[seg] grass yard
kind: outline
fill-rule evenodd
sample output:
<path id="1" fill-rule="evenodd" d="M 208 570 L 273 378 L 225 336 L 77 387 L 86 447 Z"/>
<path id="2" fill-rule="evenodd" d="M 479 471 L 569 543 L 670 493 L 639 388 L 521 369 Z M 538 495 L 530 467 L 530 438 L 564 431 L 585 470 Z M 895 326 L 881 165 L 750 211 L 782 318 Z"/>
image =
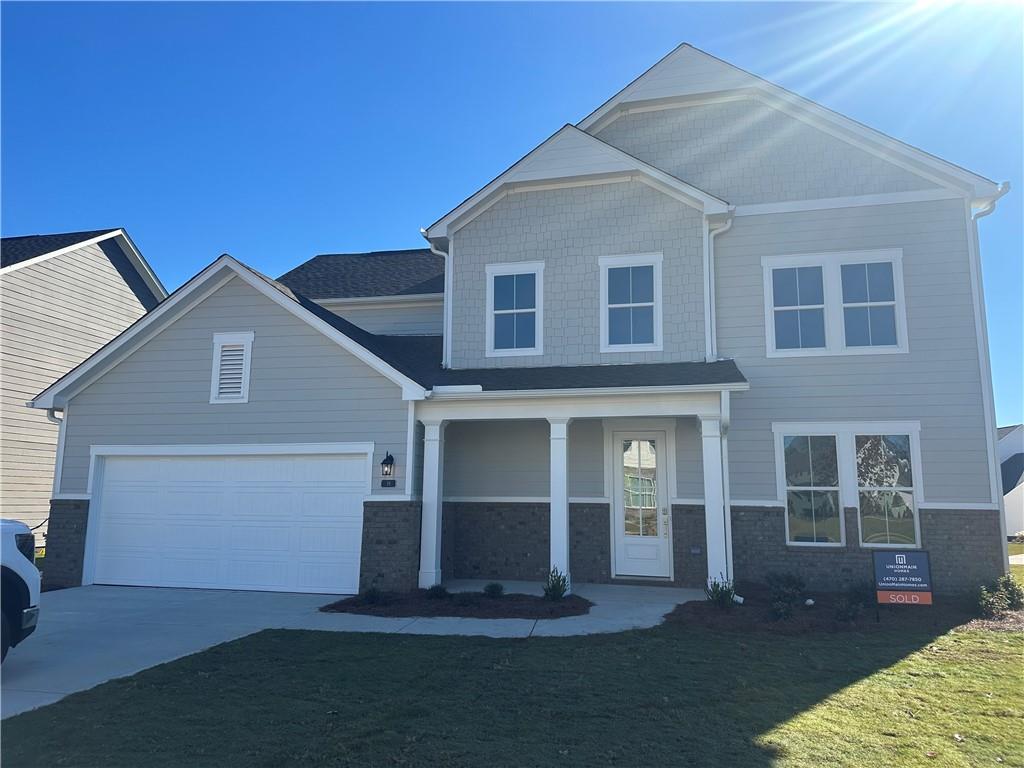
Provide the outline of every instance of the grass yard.
<path id="1" fill-rule="evenodd" d="M 917 620 L 904 625 L 887 613 L 886 627 L 872 632 L 801 635 L 715 632 L 674 621 L 652 630 L 583 638 L 508 640 L 268 630 L 73 696 L 56 704 L 2 722 L 3 767 L 28 766 L 465 766 L 807 766 L 1024 766 L 1024 633 L 930 627 Z"/>
<path id="2" fill-rule="evenodd" d="M 1015 555 L 1024 554 L 1024 542 L 1008 542 L 1008 555 Z"/>

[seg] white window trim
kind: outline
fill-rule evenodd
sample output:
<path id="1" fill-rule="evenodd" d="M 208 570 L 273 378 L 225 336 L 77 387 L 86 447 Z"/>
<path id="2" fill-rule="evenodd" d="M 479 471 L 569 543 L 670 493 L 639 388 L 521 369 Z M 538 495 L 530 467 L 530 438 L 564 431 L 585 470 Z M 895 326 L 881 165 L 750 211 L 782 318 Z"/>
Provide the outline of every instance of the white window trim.
<path id="1" fill-rule="evenodd" d="M 779 256 L 762 257 L 766 354 L 768 358 L 849 355 L 906 354 L 909 350 L 901 248 L 891 249 L 833 252 Z M 841 266 L 847 264 L 878 263 L 891 262 L 893 269 L 897 344 L 893 346 L 846 346 L 842 293 Z M 825 346 L 820 348 L 798 349 L 777 349 L 775 339 L 774 306 L 772 284 L 772 270 L 779 268 L 818 266 L 822 268 L 825 323 Z"/>
<path id="2" fill-rule="evenodd" d="M 486 334 L 486 357 L 509 357 L 543 355 L 543 279 L 545 262 L 541 261 L 524 262 L 493 264 L 486 265 L 486 316 L 485 320 Z M 535 344 L 532 348 L 494 349 L 494 280 L 495 276 L 529 274 L 535 274 Z"/>
<path id="3" fill-rule="evenodd" d="M 248 403 L 251 368 L 252 347 L 254 338 L 254 332 L 245 332 L 215 333 L 213 337 L 213 351 L 211 371 L 210 404 Z M 218 396 L 218 389 L 220 369 L 221 348 L 226 345 L 233 345 L 240 344 L 244 347 L 243 359 L 242 394 L 240 398 L 226 398 Z"/>
<path id="4" fill-rule="evenodd" d="M 663 351 L 663 306 L 662 271 L 663 253 L 658 252 L 640 254 L 607 256 L 599 257 L 600 281 L 600 353 Z M 608 339 L 608 316 L 609 312 L 608 293 L 608 270 L 615 267 L 652 266 L 654 285 L 654 338 L 653 343 L 620 345 L 610 345 Z"/>
<path id="5" fill-rule="evenodd" d="M 775 433 L 777 466 L 781 468 L 779 479 L 781 483 L 779 493 L 784 512 L 784 522 L 786 541 L 787 546 L 800 547 L 814 547 L 843 548 L 847 545 L 845 519 L 845 504 L 842 491 L 842 471 L 838 436 L 829 433 L 817 434 L 810 432 L 796 433 Z M 839 505 L 840 542 L 812 542 L 794 541 L 790 539 L 788 501 L 788 486 L 785 475 L 785 463 L 784 440 L 786 436 L 828 436 L 836 437 L 838 480 L 837 488 L 814 487 L 801 488 L 801 490 L 813 490 L 822 492 L 837 491 Z"/>
<path id="6" fill-rule="evenodd" d="M 788 546 L 837 547 L 846 546 L 845 519 L 846 508 L 856 509 L 858 533 L 857 547 L 869 549 L 922 549 L 920 521 L 921 508 L 925 506 L 920 440 L 920 421 L 880 421 L 876 422 L 789 422 L 772 424 L 775 446 L 777 493 L 786 518 L 786 538 Z M 912 472 L 914 480 L 913 493 L 916 544 L 912 546 L 903 544 L 865 544 L 862 539 L 859 499 L 859 488 L 856 473 L 856 435 L 907 434 L 910 438 Z M 839 474 L 840 515 L 842 544 L 802 542 L 790 542 L 789 537 L 783 438 L 788 435 L 835 436 Z"/>

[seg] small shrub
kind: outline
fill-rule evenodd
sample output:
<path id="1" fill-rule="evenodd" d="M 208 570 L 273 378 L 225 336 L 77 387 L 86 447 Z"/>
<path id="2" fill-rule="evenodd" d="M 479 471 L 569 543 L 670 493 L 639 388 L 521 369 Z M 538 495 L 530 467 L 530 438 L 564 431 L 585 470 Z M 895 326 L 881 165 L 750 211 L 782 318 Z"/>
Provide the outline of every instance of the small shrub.
<path id="1" fill-rule="evenodd" d="M 805 581 L 797 575 L 792 573 L 769 573 L 765 579 L 771 593 L 772 602 L 779 601 L 793 603 L 802 603 L 805 598 L 804 592 L 805 588 Z"/>
<path id="2" fill-rule="evenodd" d="M 362 592 L 359 596 L 361 603 L 368 605 L 374 605 L 383 603 L 384 599 L 383 593 L 375 587 L 369 587 Z"/>
<path id="3" fill-rule="evenodd" d="M 492 582 L 485 586 L 483 591 L 486 596 L 493 598 L 499 598 L 503 596 L 504 592 L 504 588 L 503 584 L 496 582 Z"/>
<path id="4" fill-rule="evenodd" d="M 864 608 L 864 604 L 858 600 L 848 596 L 844 596 L 839 598 L 835 605 L 834 616 L 837 621 L 845 623 L 853 623 L 859 616 Z"/>
<path id="5" fill-rule="evenodd" d="M 426 597 L 430 599 L 445 599 L 451 595 L 443 585 L 438 584 L 430 587 L 426 590 Z"/>
<path id="6" fill-rule="evenodd" d="M 995 586 L 998 591 L 1005 595 L 1007 604 L 1009 610 L 1021 610 L 1024 606 L 1024 587 L 1010 574 L 1005 574 L 996 581 Z"/>
<path id="7" fill-rule="evenodd" d="M 1005 594 L 997 589 L 990 589 L 984 586 L 979 589 L 978 598 L 978 608 L 979 612 L 982 617 L 992 619 L 1001 618 L 1009 609 L 1007 598 Z"/>
<path id="8" fill-rule="evenodd" d="M 555 567 L 551 569 L 547 577 L 544 587 L 544 598 L 548 600 L 555 601 L 563 599 L 568 591 L 568 577 Z"/>
<path id="9" fill-rule="evenodd" d="M 770 612 L 771 618 L 776 621 L 781 621 L 791 619 L 795 610 L 795 603 L 785 600 L 772 601 Z"/>
<path id="10" fill-rule="evenodd" d="M 732 608 L 734 604 L 735 594 L 735 589 L 732 582 L 724 579 L 721 581 L 711 578 L 708 582 L 705 588 L 705 593 L 709 602 L 720 610 L 727 610 Z"/>

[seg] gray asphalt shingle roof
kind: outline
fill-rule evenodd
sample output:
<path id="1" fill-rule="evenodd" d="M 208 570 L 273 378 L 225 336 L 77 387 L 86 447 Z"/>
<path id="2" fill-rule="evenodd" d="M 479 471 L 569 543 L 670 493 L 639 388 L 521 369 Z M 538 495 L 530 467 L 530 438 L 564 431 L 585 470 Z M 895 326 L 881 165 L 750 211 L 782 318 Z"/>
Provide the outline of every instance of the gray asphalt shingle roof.
<path id="1" fill-rule="evenodd" d="M 279 283 L 309 298 L 319 300 L 336 298 L 374 297 L 442 293 L 444 288 L 444 265 L 442 257 L 435 255 L 428 248 L 348 254 L 325 254 L 316 256 L 278 278 Z"/>
<path id="2" fill-rule="evenodd" d="M 0 238 L 0 267 L 7 267 L 99 236 L 116 231 L 117 228 L 86 231 L 37 235 L 15 236 Z"/>

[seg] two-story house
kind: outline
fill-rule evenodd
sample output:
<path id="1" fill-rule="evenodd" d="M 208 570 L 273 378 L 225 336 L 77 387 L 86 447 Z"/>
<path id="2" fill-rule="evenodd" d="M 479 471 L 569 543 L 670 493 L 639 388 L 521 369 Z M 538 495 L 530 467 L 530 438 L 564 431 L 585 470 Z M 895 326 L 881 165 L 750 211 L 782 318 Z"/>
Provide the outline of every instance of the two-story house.
<path id="1" fill-rule="evenodd" d="M 626 581 L 697 586 L 714 577 L 756 582 L 772 571 L 799 571 L 818 589 L 867 580 L 875 548 L 927 549 L 937 592 L 966 591 L 1004 571 L 1006 563 L 976 219 L 992 211 L 1006 187 L 902 143 L 684 44 L 575 125 L 567 125 L 424 231 L 428 249 L 317 257 L 273 282 L 226 254 L 209 265 L 112 344 L 35 398 L 35 407 L 64 412 L 52 517 L 63 522 L 50 544 L 50 583 L 136 584 L 346 593 L 370 586 L 403 590 L 452 578 L 541 579 L 554 566 L 578 583 Z"/>
<path id="2" fill-rule="evenodd" d="M 0 238 L 0 515 L 25 522 L 37 531 L 37 543 L 45 541 L 59 431 L 56 420 L 25 405 L 42 389 L 60 378 L 154 307 L 167 295 L 165 289 L 124 229 L 98 230 Z"/>

